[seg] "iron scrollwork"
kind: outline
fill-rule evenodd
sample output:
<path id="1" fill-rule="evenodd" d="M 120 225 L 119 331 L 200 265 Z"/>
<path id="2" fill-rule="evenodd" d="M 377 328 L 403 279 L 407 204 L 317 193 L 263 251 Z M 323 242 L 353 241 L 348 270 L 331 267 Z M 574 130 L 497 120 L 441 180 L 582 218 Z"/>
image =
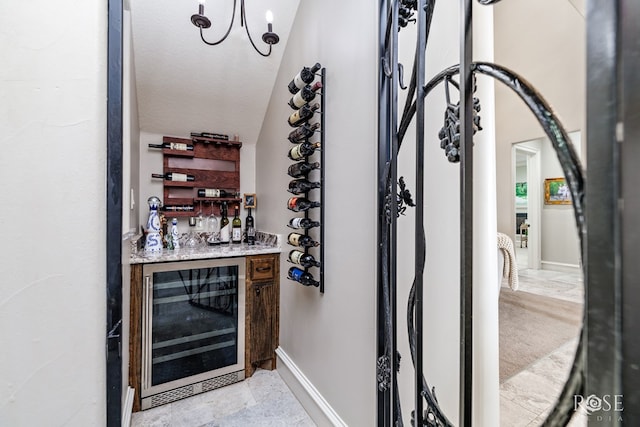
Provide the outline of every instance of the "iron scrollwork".
<path id="1" fill-rule="evenodd" d="M 580 239 L 581 250 L 584 255 L 584 237 L 586 233 L 584 215 L 584 179 L 580 162 L 564 128 L 544 98 L 523 78 L 514 72 L 496 64 L 479 62 L 468 64 L 475 85 L 476 74 L 484 75 L 499 81 L 514 91 L 530 109 L 551 141 L 564 173 L 574 204 L 574 213 Z M 398 117 L 389 117 L 390 137 L 396 139 L 398 152 L 408 128 L 416 114 L 418 102 L 422 102 L 435 87 L 444 82 L 446 98 L 445 123 L 438 136 L 447 158 L 452 163 L 460 162 L 460 106 L 450 100 L 450 85 L 459 90 L 459 86 L 451 77 L 460 74 L 460 65 L 455 65 L 441 71 L 421 88 L 417 87 L 418 54 L 416 55 L 405 106 L 398 124 Z M 390 173 L 398 159 L 392 153 L 381 173 L 385 182 L 385 193 L 381 195 L 385 202 L 385 222 L 390 224 L 387 234 L 380 236 L 382 260 L 389 261 L 389 249 L 397 237 L 389 231 L 394 229 L 395 221 L 406 209 L 405 205 L 412 206 L 413 200 L 402 177 L 398 180 L 399 193 Z M 584 351 L 585 333 L 583 329 L 569 377 L 556 404 L 543 425 L 548 426 L 565 425 L 573 415 L 573 396 L 583 394 L 584 388 Z M 384 52 L 381 72 L 387 79 L 391 79 L 390 70 L 397 69 L 394 64 L 389 64 L 388 58 L 396 57 L 392 51 L 397 48 L 397 39 L 391 35 L 392 28 L 402 29 L 410 22 L 416 22 L 412 17 L 418 8 L 418 1 L 390 2 L 386 10 L 381 9 L 381 13 L 386 15 L 384 34 Z M 421 376 L 419 399 L 424 399 L 425 409 L 417 415 L 415 410 L 411 412 L 412 426 L 417 424 L 435 427 L 453 426 L 438 405 L 434 389 L 430 388 L 425 378 Z M 380 391 L 394 391 L 394 407 L 393 420 L 382 419 L 383 413 L 379 410 L 378 426 L 388 426 L 390 421 L 396 426 L 402 425 L 402 418 L 397 391 L 397 381 L 392 376 L 391 360 L 388 355 L 378 358 L 378 386 Z M 416 335 L 421 333 L 422 325 L 417 325 L 414 317 L 416 305 L 416 278 L 414 278 L 407 305 L 407 321 L 410 350 L 414 368 L 416 363 Z M 390 317 L 394 310 L 390 305 L 393 298 L 382 298 L 382 306 L 385 348 L 394 347 L 392 334 L 394 319 Z M 425 37 L 418 37 L 416 52 L 425 52 L 427 41 L 435 6 L 435 0 L 424 2 L 424 13 L 420 19 L 425 19 Z M 473 134 L 482 129 L 479 116 L 480 104 L 478 98 L 473 98 L 472 113 Z M 395 294 L 396 277 L 386 274 L 382 279 L 383 295 Z M 426 247 L 426 238 L 423 231 L 416 234 L 418 249 Z M 393 193 L 397 195 L 397 215 L 391 215 L 390 205 Z M 386 93 L 380 93 L 380 102 L 397 102 L 397 98 Z M 424 271 L 425 261 L 424 257 L 419 260 L 416 276 Z M 501 0 L 477 0 L 482 5 L 493 5 Z M 395 107 L 384 109 L 390 113 L 396 111 Z M 400 88 L 406 89 L 401 81 Z M 388 273 L 383 265 L 382 271 Z"/>

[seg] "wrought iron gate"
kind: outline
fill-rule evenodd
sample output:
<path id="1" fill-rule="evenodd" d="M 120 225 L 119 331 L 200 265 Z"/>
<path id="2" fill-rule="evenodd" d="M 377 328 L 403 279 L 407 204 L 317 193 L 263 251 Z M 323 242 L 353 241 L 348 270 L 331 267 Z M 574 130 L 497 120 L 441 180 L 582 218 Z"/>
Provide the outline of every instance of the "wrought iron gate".
<path id="1" fill-rule="evenodd" d="M 378 207 L 380 220 L 378 232 L 378 299 L 377 414 L 378 426 L 403 426 L 397 378 L 400 356 L 397 350 L 397 220 L 399 212 L 413 201 L 397 171 L 398 153 L 411 121 L 416 120 L 415 182 L 413 186 L 415 202 L 415 272 L 408 305 L 409 340 L 414 372 L 415 399 L 411 412 L 412 425 L 445 426 L 453 425 L 441 409 L 423 373 L 423 275 L 425 264 L 424 198 L 424 146 L 430 135 L 425 135 L 425 104 L 427 95 L 439 84 L 445 84 L 447 98 L 445 126 L 438 137 L 449 162 L 460 164 L 460 380 L 459 415 L 460 425 L 472 426 L 472 367 L 473 223 L 473 135 L 479 128 L 479 101 L 473 97 L 476 75 L 489 76 L 513 90 L 534 114 L 555 149 L 573 199 L 574 213 L 579 236 L 585 285 L 585 314 L 583 327 L 571 372 L 556 404 L 544 424 L 550 426 L 566 425 L 574 414 L 574 396 L 624 395 L 624 424 L 638 425 L 640 397 L 638 392 L 640 348 L 636 338 L 640 290 L 630 284 L 640 276 L 638 262 L 622 263 L 632 255 L 633 242 L 640 243 L 640 227 L 630 221 L 640 213 L 637 192 L 632 191 L 640 181 L 640 173 L 630 164 L 640 158 L 640 144 L 629 138 L 629 129 L 640 138 L 639 120 L 629 120 L 640 112 L 640 78 L 635 67 L 639 65 L 638 28 L 632 24 L 640 17 L 640 5 L 632 0 L 588 1 L 588 136 L 589 168 L 592 185 L 586 193 L 582 168 L 565 130 L 545 100 L 525 79 L 509 69 L 493 63 L 472 62 L 472 0 L 460 0 L 460 64 L 443 70 L 427 82 L 425 76 L 425 53 L 432 21 L 436 16 L 436 0 L 379 0 L 379 86 Z M 398 61 L 398 33 L 411 21 L 417 25 L 416 52 L 409 87 L 403 85 L 403 67 Z M 398 107 L 398 92 L 407 89 L 407 102 L 400 116 Z M 451 85 L 459 90 L 459 104 L 452 103 L 448 96 Z M 501 0 L 477 0 L 480 4 L 490 7 Z M 604 420 L 604 425 L 621 425 L 621 419 Z M 628 144 L 623 161 L 620 156 L 623 140 Z M 586 198 L 600 201 L 586 208 Z M 625 224 L 628 234 L 622 234 Z"/>

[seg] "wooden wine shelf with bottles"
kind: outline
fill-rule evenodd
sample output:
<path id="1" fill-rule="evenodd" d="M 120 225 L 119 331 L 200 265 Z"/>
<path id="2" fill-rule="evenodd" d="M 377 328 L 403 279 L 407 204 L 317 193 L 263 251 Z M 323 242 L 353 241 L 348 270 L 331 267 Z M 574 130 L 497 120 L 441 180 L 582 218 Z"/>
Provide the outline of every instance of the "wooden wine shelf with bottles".
<path id="1" fill-rule="evenodd" d="M 177 173 L 192 177 L 193 181 L 179 181 L 163 179 L 163 210 L 165 214 L 174 217 L 180 217 L 193 216 L 195 212 L 206 207 L 207 212 L 215 209 L 219 215 L 220 205 L 224 202 L 231 206 L 242 202 L 239 197 L 240 185 L 240 149 L 243 142 L 197 136 L 199 137 L 184 138 L 164 136 L 162 145 L 171 147 L 173 143 L 182 146 L 186 145 L 194 148 L 189 150 L 179 149 L 163 148 L 163 175 Z M 221 197 L 217 198 L 203 197 L 198 197 L 198 189 L 223 189 L 235 197 Z"/>
<path id="2" fill-rule="evenodd" d="M 290 146 L 289 157 L 295 162 L 292 167 L 303 165 L 313 165 L 309 171 L 299 176 L 290 175 L 293 179 L 289 185 L 289 192 L 293 194 L 288 207 L 292 212 L 298 212 L 290 205 L 296 196 L 303 199 L 311 208 L 302 209 L 304 216 L 291 219 L 289 226 L 293 232 L 301 235 L 296 237 L 298 241 L 310 241 L 311 246 L 299 246 L 289 241 L 293 250 L 303 252 L 303 254 L 297 253 L 297 259 L 292 260 L 291 253 L 288 261 L 294 266 L 289 269 L 288 279 L 309 286 L 317 286 L 322 294 L 325 290 L 324 277 L 324 257 L 325 167 L 326 146 L 325 140 L 326 70 L 318 63 L 313 67 L 304 69 L 289 83 L 289 90 L 293 96 L 288 104 L 294 109 L 300 108 L 291 115 L 288 121 L 291 126 L 298 126 L 289 136 L 289 141 L 295 145 Z M 320 223 L 310 228 L 298 228 L 292 225 L 294 219 L 298 222 Z M 297 123 L 298 119 L 311 111 L 310 116 Z M 296 131 L 306 136 L 300 137 L 292 137 Z M 311 140 L 317 133 L 320 140 L 316 142 Z M 308 126 L 305 132 L 300 128 Z M 303 78 L 306 69 L 307 79 Z M 306 263 L 299 262 L 304 258 Z M 305 182 L 295 182 L 301 179 Z M 315 81 L 317 76 L 320 82 Z"/>

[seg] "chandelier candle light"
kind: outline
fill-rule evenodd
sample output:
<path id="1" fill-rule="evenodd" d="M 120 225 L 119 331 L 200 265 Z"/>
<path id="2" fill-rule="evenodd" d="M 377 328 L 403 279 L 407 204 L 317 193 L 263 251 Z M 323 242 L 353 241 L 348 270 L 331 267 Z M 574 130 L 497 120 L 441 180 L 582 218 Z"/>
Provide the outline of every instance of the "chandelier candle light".
<path id="1" fill-rule="evenodd" d="M 245 7 L 245 0 L 240 0 L 240 12 L 241 26 L 245 27 L 246 32 L 250 42 L 254 49 L 261 55 L 266 57 L 271 55 L 272 45 L 279 43 L 279 36 L 273 32 L 273 14 L 269 9 L 266 13 L 267 31 L 262 35 L 262 39 L 268 46 L 268 51 L 264 53 L 258 49 L 251 37 L 246 18 Z M 206 40 L 203 35 L 203 29 L 211 28 L 211 20 L 204 15 L 204 6 L 205 0 L 199 0 L 199 6 L 198 13 L 191 16 L 191 22 L 200 29 L 201 40 L 208 45 L 214 46 L 223 42 L 229 35 L 234 23 L 237 0 L 233 0 L 233 9 L 231 21 L 225 34 L 217 42 L 210 42 Z"/>

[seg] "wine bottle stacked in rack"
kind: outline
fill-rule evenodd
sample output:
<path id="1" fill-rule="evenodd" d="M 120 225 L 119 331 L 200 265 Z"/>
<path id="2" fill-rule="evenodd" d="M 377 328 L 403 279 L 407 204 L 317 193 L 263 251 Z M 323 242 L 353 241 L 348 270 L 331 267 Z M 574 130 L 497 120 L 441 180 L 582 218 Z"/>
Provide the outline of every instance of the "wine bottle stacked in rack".
<path id="1" fill-rule="evenodd" d="M 290 82 L 288 86 L 290 97 L 288 104 L 293 110 L 287 121 L 290 126 L 294 128 L 289 134 L 287 139 L 291 143 L 287 151 L 288 158 L 294 162 L 288 168 L 288 174 L 291 178 L 287 191 L 292 194 L 287 203 L 287 209 L 298 215 L 289 220 L 288 227 L 295 229 L 288 235 L 287 242 L 293 248 L 289 253 L 288 261 L 294 265 L 288 271 L 288 278 L 305 286 L 316 286 L 324 293 L 323 275 L 324 271 L 323 257 L 324 253 L 323 239 L 324 195 L 323 183 L 324 177 L 324 120 L 325 70 L 317 63 L 310 67 L 303 67 Z"/>

